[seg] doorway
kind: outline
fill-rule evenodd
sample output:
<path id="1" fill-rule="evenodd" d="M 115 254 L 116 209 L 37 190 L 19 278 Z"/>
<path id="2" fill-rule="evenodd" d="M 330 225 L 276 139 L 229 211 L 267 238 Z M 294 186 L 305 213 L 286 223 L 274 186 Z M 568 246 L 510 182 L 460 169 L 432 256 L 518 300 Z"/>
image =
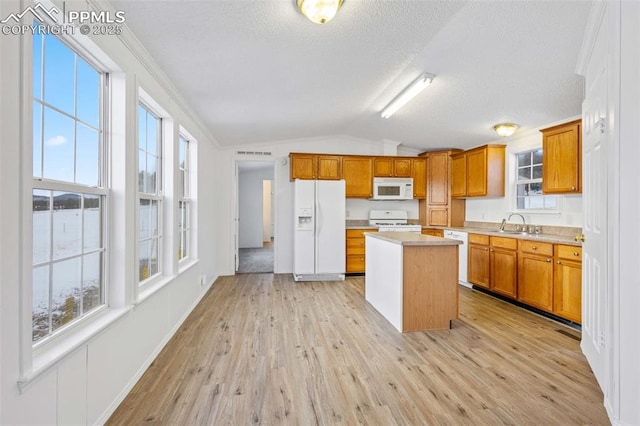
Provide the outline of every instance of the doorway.
<path id="1" fill-rule="evenodd" d="M 236 248 L 236 273 L 274 273 L 274 246 L 275 242 L 274 229 L 274 210 L 273 195 L 274 163 L 267 161 L 237 161 L 237 165 Z"/>

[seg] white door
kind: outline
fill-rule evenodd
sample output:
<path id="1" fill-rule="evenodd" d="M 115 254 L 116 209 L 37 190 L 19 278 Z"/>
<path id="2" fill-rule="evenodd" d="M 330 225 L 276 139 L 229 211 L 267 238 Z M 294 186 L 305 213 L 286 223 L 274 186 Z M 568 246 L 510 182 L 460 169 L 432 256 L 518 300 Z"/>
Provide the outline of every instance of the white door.
<path id="1" fill-rule="evenodd" d="M 238 174 L 239 166 L 237 160 L 235 163 L 234 196 L 235 197 L 234 202 L 234 256 L 235 272 L 238 272 L 239 268 L 239 193 Z"/>
<path id="2" fill-rule="evenodd" d="M 345 180 L 326 181 L 318 180 L 316 190 L 316 274 L 345 274 L 345 246 Z"/>
<path id="3" fill-rule="evenodd" d="M 607 154 L 610 142 L 608 125 L 607 102 L 607 53 L 605 45 L 595 49 L 590 64 L 595 79 L 588 81 L 587 92 L 582 107 L 583 143 L 583 209 L 584 223 L 583 230 L 585 240 L 583 246 L 582 333 L 581 347 L 602 389 L 607 389 L 606 371 L 607 353 L 606 349 L 611 343 L 607 332 L 610 312 L 607 263 L 608 240 L 607 235 Z"/>

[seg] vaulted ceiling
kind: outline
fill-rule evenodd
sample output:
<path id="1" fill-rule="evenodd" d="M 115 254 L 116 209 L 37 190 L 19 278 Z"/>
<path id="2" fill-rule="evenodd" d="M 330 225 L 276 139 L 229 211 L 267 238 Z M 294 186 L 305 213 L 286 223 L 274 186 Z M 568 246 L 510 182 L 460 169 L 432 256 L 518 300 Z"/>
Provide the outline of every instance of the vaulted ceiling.
<path id="1" fill-rule="evenodd" d="M 294 0 L 131 1 L 112 0 L 113 8 L 126 12 L 126 26 L 135 34 L 223 147 L 228 146 L 342 134 L 375 141 L 392 140 L 419 149 L 450 147 L 466 148 L 497 139 L 491 126 L 506 121 L 518 123 L 523 131 L 580 114 L 583 94 L 582 78 L 574 72 L 590 6 L 588 1 L 535 1 L 346 0 L 334 20 L 324 25 L 313 24 L 297 11 Z M 406 86 L 425 71 L 437 75 L 432 85 L 389 119 L 381 119 L 379 112 Z"/>

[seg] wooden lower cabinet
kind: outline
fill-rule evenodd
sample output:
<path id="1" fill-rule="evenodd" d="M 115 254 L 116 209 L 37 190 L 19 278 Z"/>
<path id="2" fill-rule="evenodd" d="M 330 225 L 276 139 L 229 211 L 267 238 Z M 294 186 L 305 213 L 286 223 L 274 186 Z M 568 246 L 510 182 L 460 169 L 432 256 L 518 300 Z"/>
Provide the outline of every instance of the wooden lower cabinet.
<path id="1" fill-rule="evenodd" d="M 468 281 L 474 285 L 504 296 L 516 299 L 520 302 L 576 323 L 581 323 L 582 281 L 581 247 L 568 245 L 554 244 L 530 240 L 519 240 L 514 238 L 469 234 L 468 257 Z"/>
<path id="2" fill-rule="evenodd" d="M 517 294 L 517 252 L 509 249 L 490 247 L 490 289 L 495 292 L 510 297 L 515 298 Z"/>
<path id="3" fill-rule="evenodd" d="M 366 229 L 346 229 L 346 273 L 365 273 L 365 241 L 364 232 L 378 232 L 374 229 Z"/>
<path id="4" fill-rule="evenodd" d="M 557 245 L 556 256 L 554 267 L 554 313 L 559 316 L 580 324 L 581 320 L 582 292 L 582 261 L 581 263 L 582 251 L 580 247 Z"/>
<path id="5" fill-rule="evenodd" d="M 469 234 L 468 259 L 468 281 L 473 284 L 488 289 L 490 288 L 490 263 L 489 240 L 488 236 L 473 234 Z"/>
<path id="6" fill-rule="evenodd" d="M 424 228 L 421 232 L 422 234 L 427 235 L 439 237 L 444 237 L 444 230 L 440 229 Z"/>
<path id="7" fill-rule="evenodd" d="M 553 255 L 553 244 L 536 242 L 525 240 L 519 240 L 519 247 L 518 274 L 518 300 L 524 303 L 548 312 L 553 312 L 553 290 L 554 286 Z"/>
<path id="8" fill-rule="evenodd" d="M 468 279 L 471 283 L 505 296 L 515 298 L 517 293 L 517 240 L 511 238 L 487 236 L 474 234 L 469 234 L 469 248 Z"/>

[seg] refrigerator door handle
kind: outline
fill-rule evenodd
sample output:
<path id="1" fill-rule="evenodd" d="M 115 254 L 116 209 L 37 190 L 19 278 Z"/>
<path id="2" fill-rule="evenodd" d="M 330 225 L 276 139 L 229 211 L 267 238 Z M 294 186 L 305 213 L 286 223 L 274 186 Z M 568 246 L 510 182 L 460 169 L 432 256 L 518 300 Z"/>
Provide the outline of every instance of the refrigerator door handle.
<path id="1" fill-rule="evenodd" d="M 319 247 L 319 236 L 321 229 L 321 220 L 322 220 L 320 204 L 318 198 L 318 193 L 319 191 L 318 184 L 316 181 L 315 196 L 315 233 L 314 231 L 315 236 L 314 240 L 315 244 L 314 251 L 315 252 L 314 259 L 314 269 L 317 274 L 319 267 L 320 261 L 319 256 L 320 252 Z"/>

